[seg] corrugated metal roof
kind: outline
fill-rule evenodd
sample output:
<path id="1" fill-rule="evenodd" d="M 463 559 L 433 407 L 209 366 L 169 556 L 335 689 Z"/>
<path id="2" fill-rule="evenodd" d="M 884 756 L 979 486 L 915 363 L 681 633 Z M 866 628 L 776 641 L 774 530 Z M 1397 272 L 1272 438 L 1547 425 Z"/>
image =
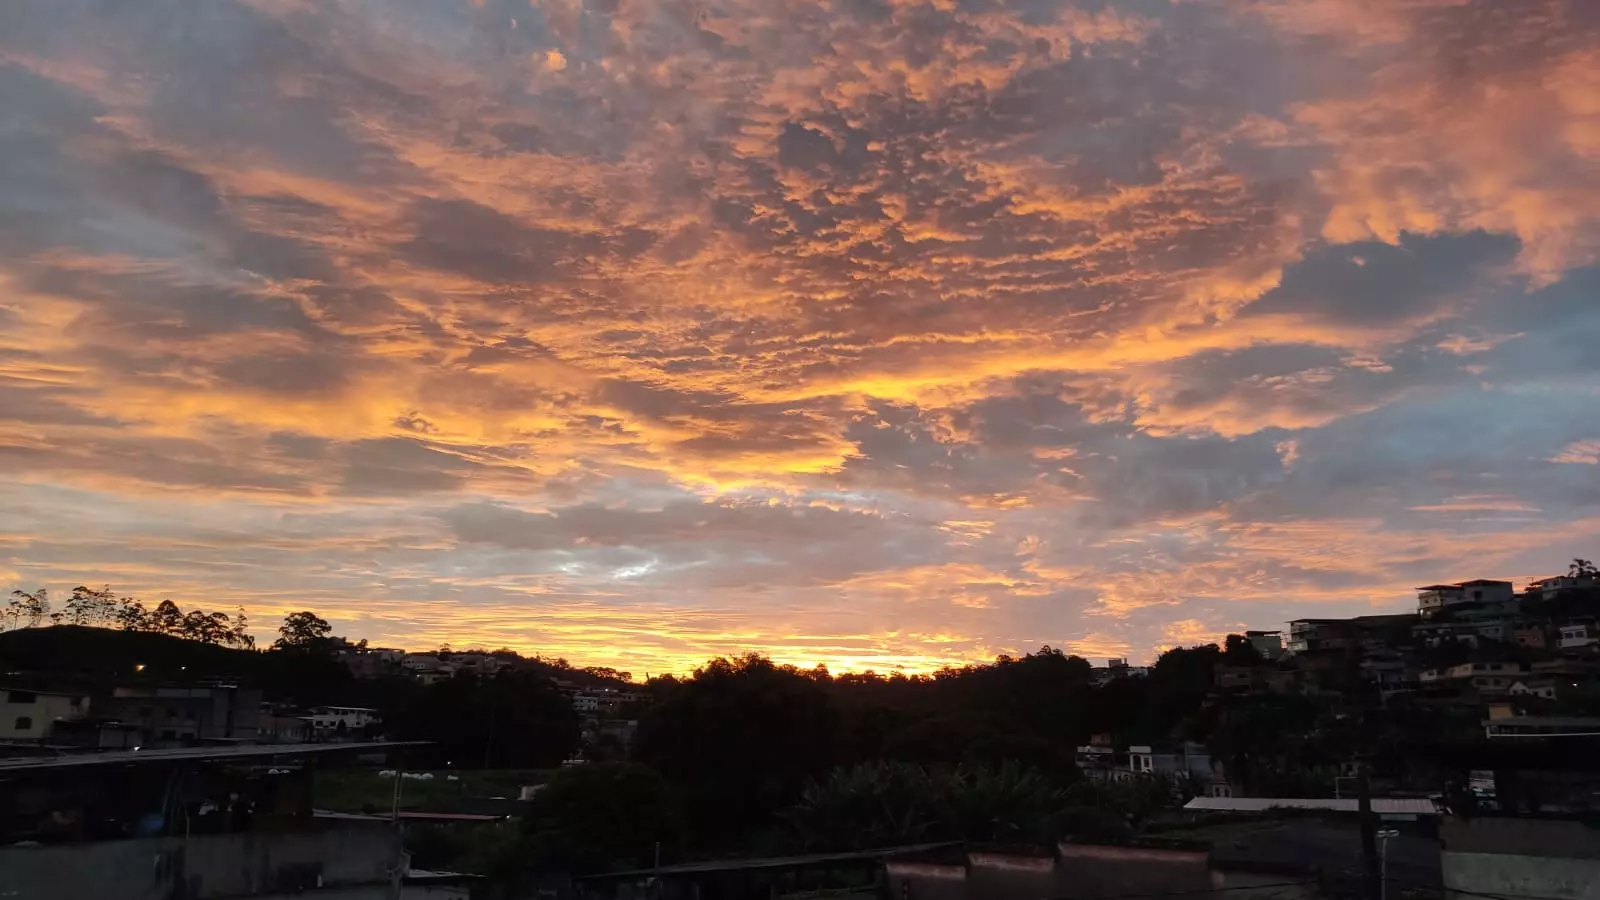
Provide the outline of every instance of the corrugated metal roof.
<path id="1" fill-rule="evenodd" d="M 1308 798 L 1240 798 L 1196 797 L 1184 806 L 1187 811 L 1260 812 L 1275 808 L 1283 808 L 1355 813 L 1359 811 L 1358 799 Z M 1433 800 L 1425 798 L 1374 798 L 1371 802 L 1373 811 L 1378 814 L 1440 815 L 1440 811 Z"/>
<path id="2" fill-rule="evenodd" d="M 72 754 L 49 757 L 28 757 L 0 758 L 0 773 L 94 766 L 144 764 L 181 761 L 224 761 L 234 759 L 264 758 L 336 752 L 370 752 L 410 746 L 422 746 L 429 742 L 378 741 L 374 742 L 279 744 L 246 744 L 226 746 L 159 749 Z"/>

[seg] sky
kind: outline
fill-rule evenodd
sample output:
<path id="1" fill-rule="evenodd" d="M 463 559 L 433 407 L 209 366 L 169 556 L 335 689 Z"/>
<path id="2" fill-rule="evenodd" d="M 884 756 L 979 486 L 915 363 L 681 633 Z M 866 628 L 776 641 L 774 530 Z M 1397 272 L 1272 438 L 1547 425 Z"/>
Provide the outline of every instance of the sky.
<path id="1" fill-rule="evenodd" d="M 808 667 L 919 671 L 1050 645 L 1091 657 L 1135 657 L 1303 617 L 1406 610 L 1420 583 L 1552 575 L 1600 547 L 1600 4 L 1587 0 L 607 0 L 56 0 L 0 4 L 0 590 L 107 585 L 145 600 L 247 611 L 264 638 L 286 611 L 317 609 L 344 635 L 392 646 L 508 647 L 641 673 L 687 670 L 711 656 L 755 650 Z"/>

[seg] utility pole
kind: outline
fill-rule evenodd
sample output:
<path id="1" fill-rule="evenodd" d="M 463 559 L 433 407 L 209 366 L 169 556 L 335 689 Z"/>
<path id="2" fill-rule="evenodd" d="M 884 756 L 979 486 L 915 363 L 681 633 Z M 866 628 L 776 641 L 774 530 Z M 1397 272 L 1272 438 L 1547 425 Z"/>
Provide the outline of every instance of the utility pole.
<path id="1" fill-rule="evenodd" d="M 1383 891 L 1383 881 L 1377 841 L 1377 819 L 1372 810 L 1370 780 L 1366 760 L 1358 762 L 1357 784 L 1359 821 L 1363 862 L 1363 896 L 1369 900 L 1381 900 Z"/>

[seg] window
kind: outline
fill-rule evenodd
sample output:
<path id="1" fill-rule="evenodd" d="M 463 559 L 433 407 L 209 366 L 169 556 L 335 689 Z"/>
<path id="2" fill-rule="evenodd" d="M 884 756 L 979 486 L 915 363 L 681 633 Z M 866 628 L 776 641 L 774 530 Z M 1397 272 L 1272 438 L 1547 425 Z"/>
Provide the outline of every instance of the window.
<path id="1" fill-rule="evenodd" d="M 15 730 L 22 731 L 30 731 L 33 726 L 33 721 L 31 717 L 27 716 L 21 716 L 16 718 L 14 726 Z"/>
<path id="2" fill-rule="evenodd" d="M 32 704 L 37 702 L 37 696 L 34 692 L 20 691 L 9 691 L 9 702 L 13 704 Z"/>

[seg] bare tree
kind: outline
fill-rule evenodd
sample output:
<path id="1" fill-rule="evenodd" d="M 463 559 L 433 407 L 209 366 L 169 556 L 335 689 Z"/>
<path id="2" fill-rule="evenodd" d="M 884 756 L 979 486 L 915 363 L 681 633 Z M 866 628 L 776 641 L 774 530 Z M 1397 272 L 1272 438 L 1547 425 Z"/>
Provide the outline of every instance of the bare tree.
<path id="1" fill-rule="evenodd" d="M 21 627 L 19 622 L 25 618 L 28 627 L 37 627 L 50 614 L 50 606 L 47 589 L 42 588 L 32 593 L 20 590 L 13 591 L 12 598 L 7 605 L 6 615 L 13 618 L 13 627 Z"/>

